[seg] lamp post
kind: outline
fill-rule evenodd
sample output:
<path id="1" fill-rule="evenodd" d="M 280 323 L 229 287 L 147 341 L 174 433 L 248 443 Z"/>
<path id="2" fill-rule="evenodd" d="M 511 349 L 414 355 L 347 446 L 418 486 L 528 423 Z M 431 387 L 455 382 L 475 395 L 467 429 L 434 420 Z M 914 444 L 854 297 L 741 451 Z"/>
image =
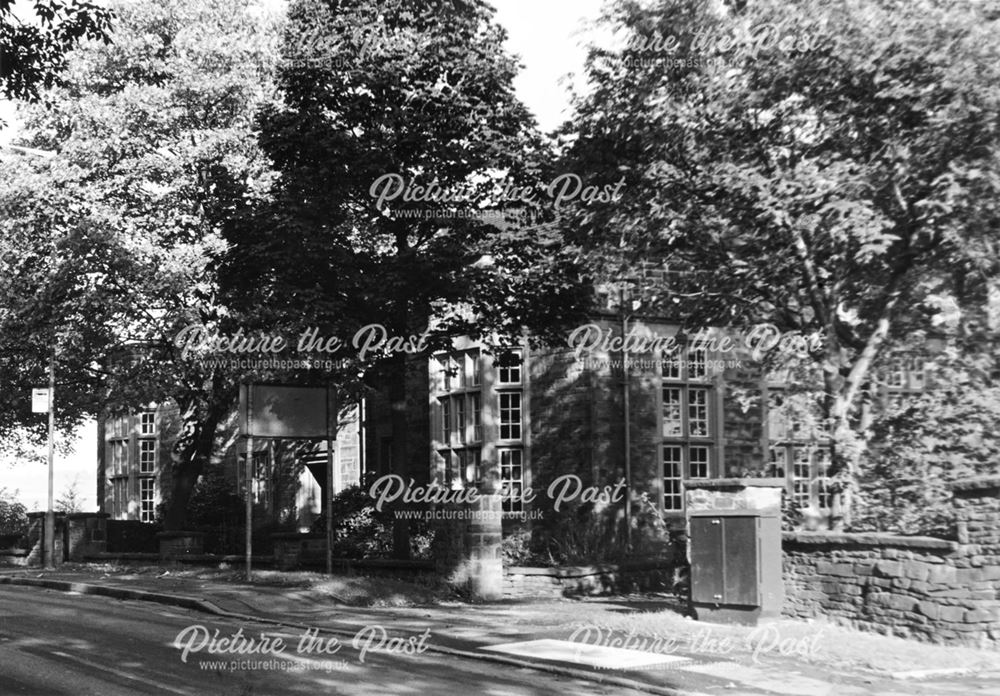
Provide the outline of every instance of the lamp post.
<path id="1" fill-rule="evenodd" d="M 48 370 L 49 383 L 48 392 L 48 423 L 47 448 L 48 480 L 47 505 L 44 534 L 45 550 L 45 568 L 54 569 L 55 565 L 55 537 L 54 528 L 55 524 L 54 503 L 54 445 L 55 357 L 55 345 L 53 341 Z"/>
<path id="2" fill-rule="evenodd" d="M 623 278 L 619 290 L 619 305 L 621 316 L 623 388 L 623 417 L 624 439 L 623 464 L 626 489 L 626 495 L 624 503 L 625 541 L 627 551 L 631 552 L 631 521 L 632 517 L 631 502 L 631 485 L 632 481 L 631 468 L 630 400 L 629 385 L 630 380 L 628 352 L 626 346 L 626 337 L 628 333 L 628 324 L 629 314 L 625 304 L 627 295 L 626 288 L 631 284 L 636 282 L 636 278 Z"/>
<path id="3" fill-rule="evenodd" d="M 48 416 L 47 439 L 47 507 L 45 516 L 43 536 L 43 551 L 44 565 L 46 569 L 55 569 L 55 534 L 54 489 L 54 431 L 55 417 L 54 413 L 55 389 L 55 357 L 56 346 L 54 326 L 48 368 L 48 384 L 47 407 Z M 56 152 L 8 144 L 0 144 L 0 148 L 4 148 L 22 154 L 50 158 L 55 156 Z M 51 258 L 54 267 L 56 258 L 54 241 L 53 241 Z"/>

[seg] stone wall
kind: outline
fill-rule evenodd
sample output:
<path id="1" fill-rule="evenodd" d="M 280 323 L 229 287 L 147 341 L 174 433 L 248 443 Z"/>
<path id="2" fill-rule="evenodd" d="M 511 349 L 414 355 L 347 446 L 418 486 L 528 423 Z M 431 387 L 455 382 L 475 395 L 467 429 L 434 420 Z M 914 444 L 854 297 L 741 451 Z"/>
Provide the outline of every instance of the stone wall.
<path id="1" fill-rule="evenodd" d="M 67 554 L 70 561 L 80 561 L 91 554 L 107 552 L 107 523 L 109 515 L 102 513 L 72 513 L 67 515 Z"/>
<path id="2" fill-rule="evenodd" d="M 609 565 L 578 567 L 509 567 L 504 570 L 503 596 L 507 599 L 550 598 L 597 595 L 621 592 L 631 592 L 670 591 L 673 583 L 673 566 L 656 563 L 651 564 L 623 566 Z"/>
<path id="3" fill-rule="evenodd" d="M 786 533 L 784 539 L 785 615 L 801 618 L 824 616 L 861 629 L 930 641 L 1000 648 L 1000 477 L 987 477 L 960 482 L 953 487 L 960 541 L 920 537 L 904 537 L 887 534 L 856 534 L 813 532 Z"/>

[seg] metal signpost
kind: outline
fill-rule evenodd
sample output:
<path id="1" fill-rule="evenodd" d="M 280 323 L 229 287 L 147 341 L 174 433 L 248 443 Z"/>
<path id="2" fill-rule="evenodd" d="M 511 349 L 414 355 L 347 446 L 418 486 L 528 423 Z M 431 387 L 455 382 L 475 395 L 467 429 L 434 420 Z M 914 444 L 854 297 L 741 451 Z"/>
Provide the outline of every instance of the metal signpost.
<path id="1" fill-rule="evenodd" d="M 49 382 L 48 388 L 36 388 L 32 390 L 32 413 L 48 413 L 48 451 L 47 455 L 48 481 L 47 507 L 44 521 L 43 540 L 43 548 L 44 564 L 47 569 L 55 568 L 55 537 L 54 528 L 55 524 L 54 505 L 54 401 L 55 379 L 55 364 L 54 355 L 50 357 L 48 372 Z"/>

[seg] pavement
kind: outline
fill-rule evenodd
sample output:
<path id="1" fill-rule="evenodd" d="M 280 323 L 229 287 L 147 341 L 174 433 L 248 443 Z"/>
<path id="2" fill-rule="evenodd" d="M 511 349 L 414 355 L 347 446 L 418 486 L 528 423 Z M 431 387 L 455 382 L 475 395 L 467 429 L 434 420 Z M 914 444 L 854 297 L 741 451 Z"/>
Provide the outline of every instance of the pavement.
<path id="1" fill-rule="evenodd" d="M 220 617 L 365 641 L 375 627 L 384 628 L 386 637 L 404 640 L 427 633 L 426 649 L 437 654 L 543 671 L 555 675 L 655 694 L 781 694 L 785 696 L 959 694 L 1000 695 L 1000 652 L 933 646 L 852 631 L 838 627 L 783 620 L 755 628 L 714 626 L 682 617 L 675 599 L 641 597 L 470 604 L 455 601 L 410 607 L 361 607 L 342 604 L 307 587 L 287 587 L 152 574 L 134 575 L 75 570 L 48 571 L 19 569 L 0 571 L 0 583 L 166 604 Z"/>

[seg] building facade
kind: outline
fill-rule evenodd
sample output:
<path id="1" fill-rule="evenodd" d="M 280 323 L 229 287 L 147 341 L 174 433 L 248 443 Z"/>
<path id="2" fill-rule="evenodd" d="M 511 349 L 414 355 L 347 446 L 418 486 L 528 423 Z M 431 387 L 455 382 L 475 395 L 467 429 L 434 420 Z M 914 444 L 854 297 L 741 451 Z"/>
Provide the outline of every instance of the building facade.
<path id="1" fill-rule="evenodd" d="M 183 427 L 178 406 L 169 402 L 98 419 L 98 508 L 115 520 L 130 520 L 153 523 L 157 520 L 159 507 L 170 492 L 172 457 Z M 253 476 L 250 489 L 253 497 L 255 520 L 260 525 L 283 525 L 307 532 L 321 512 L 326 488 L 326 443 L 322 441 L 287 440 L 255 438 L 253 445 Z M 342 414 L 334 451 L 334 493 L 361 482 L 363 441 L 359 409 L 353 408 Z M 246 441 L 239 436 L 235 408 L 232 415 L 219 429 L 217 450 L 203 475 L 211 474 L 225 478 L 234 495 L 242 496 L 246 490 Z"/>

